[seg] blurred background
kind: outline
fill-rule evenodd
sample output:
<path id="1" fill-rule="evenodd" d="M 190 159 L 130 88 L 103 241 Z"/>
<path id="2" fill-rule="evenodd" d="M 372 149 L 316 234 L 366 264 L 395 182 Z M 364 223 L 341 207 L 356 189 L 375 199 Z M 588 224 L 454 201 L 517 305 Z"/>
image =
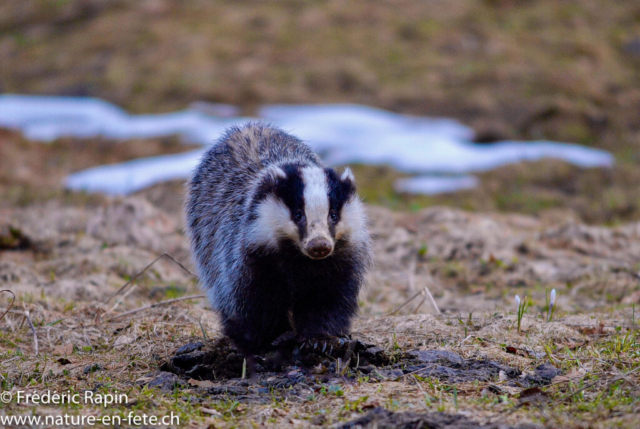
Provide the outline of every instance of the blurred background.
<path id="1" fill-rule="evenodd" d="M 361 104 L 412 117 L 442 117 L 455 119 L 473 130 L 475 144 L 491 146 L 494 142 L 545 140 L 574 143 L 608 151 L 616 158 L 613 168 L 583 168 L 555 159 L 510 164 L 475 174 L 479 182 L 475 188 L 433 195 L 399 193 L 393 183 L 409 174 L 387 165 L 355 165 L 361 193 L 367 201 L 402 211 L 444 204 L 474 211 L 499 211 L 575 218 L 585 222 L 611 225 L 640 218 L 640 7 L 636 0 L 605 2 L 590 0 L 544 2 L 540 0 L 422 1 L 281 1 L 67 0 L 0 1 L 0 93 L 101 98 L 134 114 L 170 113 L 198 105 L 213 106 L 213 115 L 257 116 L 264 105 L 340 103 Z M 0 131 L 0 200 L 9 205 L 24 205 L 54 198 L 87 202 L 101 197 L 64 190 L 64 177 L 85 168 L 156 155 L 191 151 L 199 147 L 173 135 L 129 139 L 116 145 L 109 137 L 92 138 L 60 137 L 46 144 L 30 140 L 17 129 Z M 174 189 L 181 189 L 183 180 L 176 181 Z"/>

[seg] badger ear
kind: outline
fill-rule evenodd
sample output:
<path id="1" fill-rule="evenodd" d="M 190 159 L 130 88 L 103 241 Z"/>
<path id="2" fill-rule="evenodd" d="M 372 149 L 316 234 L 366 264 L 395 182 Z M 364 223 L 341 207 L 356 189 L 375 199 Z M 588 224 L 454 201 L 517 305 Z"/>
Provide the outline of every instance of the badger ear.
<path id="1" fill-rule="evenodd" d="M 355 179 L 353 174 L 350 168 L 348 166 L 343 172 L 340 178 L 341 181 L 346 182 L 351 182 L 351 184 L 355 185 Z"/>
<path id="2" fill-rule="evenodd" d="M 275 182 L 279 179 L 286 179 L 287 177 L 286 173 L 285 172 L 281 167 L 274 165 L 268 167 L 265 171 L 265 175 L 270 178 Z"/>

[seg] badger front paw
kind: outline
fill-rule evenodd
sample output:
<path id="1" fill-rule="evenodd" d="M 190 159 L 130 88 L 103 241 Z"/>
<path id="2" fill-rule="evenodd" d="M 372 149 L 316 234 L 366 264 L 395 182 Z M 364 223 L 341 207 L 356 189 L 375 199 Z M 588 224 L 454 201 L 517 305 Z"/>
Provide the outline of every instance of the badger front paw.
<path id="1" fill-rule="evenodd" d="M 296 333 L 292 331 L 287 331 L 276 338 L 270 345 L 275 348 L 279 348 L 284 347 L 293 343 L 298 340 Z"/>

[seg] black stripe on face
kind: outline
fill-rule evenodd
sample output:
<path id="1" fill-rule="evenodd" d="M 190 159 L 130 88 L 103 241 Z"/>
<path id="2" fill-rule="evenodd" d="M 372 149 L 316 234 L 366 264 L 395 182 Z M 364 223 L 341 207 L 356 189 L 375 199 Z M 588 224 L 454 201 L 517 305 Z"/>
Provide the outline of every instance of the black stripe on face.
<path id="1" fill-rule="evenodd" d="M 271 195 L 276 197 L 283 201 L 290 211 L 292 221 L 297 224 L 301 222 L 296 220 L 295 214 L 299 212 L 304 215 L 304 185 L 301 174 L 301 167 L 293 164 L 289 164 L 280 167 L 286 173 L 286 178 L 268 176 L 263 179 L 254 192 L 249 210 L 249 219 L 254 221 L 257 217 L 257 208 L 261 202 Z"/>
<path id="2" fill-rule="evenodd" d="M 349 179 L 341 180 L 337 173 L 332 168 L 326 168 L 325 173 L 327 180 L 329 191 L 329 225 L 332 237 L 335 237 L 335 225 L 341 221 L 341 212 L 344 205 L 354 195 L 356 190 L 353 181 Z M 332 212 L 337 216 L 334 221 L 331 217 Z"/>
<path id="3" fill-rule="evenodd" d="M 277 186 L 277 180 L 271 177 L 265 177 L 259 185 L 253 195 L 249 209 L 249 220 L 252 221 L 256 220 L 258 216 L 257 209 L 260 203 L 265 200 L 268 196 L 273 194 Z"/>
<path id="4" fill-rule="evenodd" d="M 305 215 L 304 192 L 304 183 L 302 177 L 300 165 L 288 164 L 281 167 L 286 174 L 286 178 L 279 178 L 273 193 L 282 200 L 289 209 L 292 221 L 297 225 L 301 242 L 306 237 L 307 224 Z"/>

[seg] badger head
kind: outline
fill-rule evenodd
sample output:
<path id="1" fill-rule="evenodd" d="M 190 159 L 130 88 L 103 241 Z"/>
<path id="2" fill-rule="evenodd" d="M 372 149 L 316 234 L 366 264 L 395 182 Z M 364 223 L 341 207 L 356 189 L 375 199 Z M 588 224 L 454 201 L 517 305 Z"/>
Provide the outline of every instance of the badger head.
<path id="1" fill-rule="evenodd" d="M 367 240 L 366 219 L 362 204 L 356 194 L 355 183 L 352 172 L 347 168 L 341 175 L 332 169 L 314 165 L 306 166 L 287 164 L 267 168 L 260 177 L 254 193 L 248 205 L 249 233 L 250 244 L 276 250 L 284 240 L 293 241 L 302 254 L 312 259 L 322 259 L 331 256 L 335 250 L 337 243 L 352 244 Z"/>

